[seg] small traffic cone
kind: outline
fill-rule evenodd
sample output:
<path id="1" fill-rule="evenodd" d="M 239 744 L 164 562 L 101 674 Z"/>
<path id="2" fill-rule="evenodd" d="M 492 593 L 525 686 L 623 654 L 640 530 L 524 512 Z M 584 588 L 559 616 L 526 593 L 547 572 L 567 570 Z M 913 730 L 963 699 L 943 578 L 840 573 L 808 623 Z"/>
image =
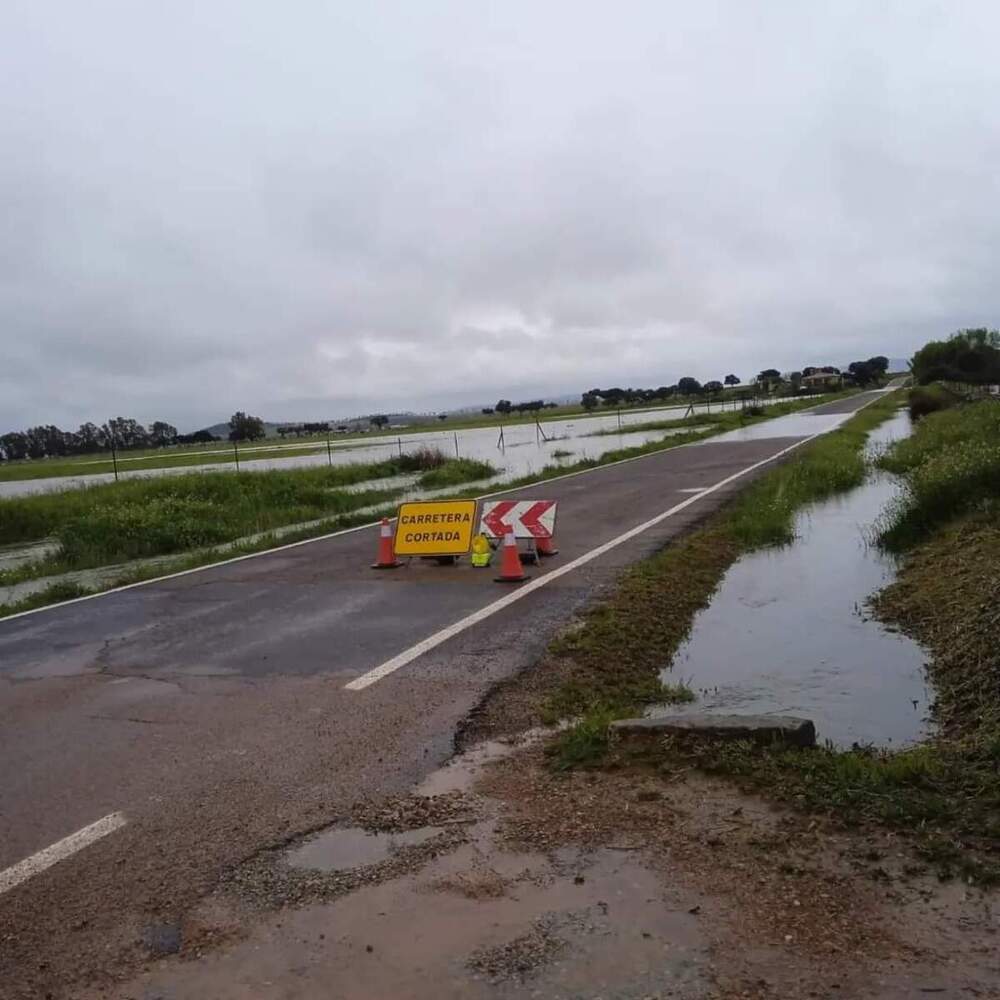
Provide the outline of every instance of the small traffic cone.
<path id="1" fill-rule="evenodd" d="M 383 518 L 380 527 L 380 535 L 377 562 L 371 566 L 375 569 L 384 569 L 395 568 L 404 564 L 395 558 L 393 543 L 393 531 L 388 518 Z"/>
<path id="2" fill-rule="evenodd" d="M 529 578 L 523 571 L 513 527 L 508 526 L 502 540 L 501 549 L 500 576 L 494 578 L 496 582 L 520 582 Z"/>
<path id="3" fill-rule="evenodd" d="M 549 537 L 539 538 L 535 539 L 536 550 L 539 556 L 547 557 L 548 556 L 554 556 L 558 554 L 558 550 L 555 545 L 554 537 L 550 536 Z"/>

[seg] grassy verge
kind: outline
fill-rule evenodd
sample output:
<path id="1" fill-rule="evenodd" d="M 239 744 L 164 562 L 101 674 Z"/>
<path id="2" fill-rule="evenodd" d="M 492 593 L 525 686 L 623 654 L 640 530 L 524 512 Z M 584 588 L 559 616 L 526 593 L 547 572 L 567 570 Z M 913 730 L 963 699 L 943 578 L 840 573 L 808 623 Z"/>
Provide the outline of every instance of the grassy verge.
<path id="1" fill-rule="evenodd" d="M 911 487 L 885 527 L 885 537 L 896 546 L 903 539 L 908 553 L 895 581 L 872 599 L 877 615 L 920 641 L 932 654 L 930 669 L 936 692 L 937 736 L 922 745 L 892 753 L 871 748 L 799 750 L 743 744 L 664 744 L 658 756 L 732 778 L 745 788 L 848 825 L 881 824 L 906 836 L 921 861 L 944 877 L 956 876 L 983 885 L 1000 883 L 1000 621 L 1000 488 L 989 475 L 991 447 L 997 441 L 996 404 L 986 401 L 932 414 L 920 422 L 915 433 L 880 457 L 880 464 L 905 476 Z M 674 550 L 668 550 L 647 566 L 662 582 L 661 620 L 646 625 L 652 636 L 643 636 L 625 601 L 606 622 L 604 611 L 568 641 L 571 654 L 592 669 L 617 643 L 624 647 L 660 640 L 652 659 L 658 669 L 674 635 L 683 637 L 694 606 L 711 595 L 713 566 L 726 565 L 725 545 L 737 552 L 787 538 L 789 512 L 801 503 L 849 486 L 864 473 L 861 457 L 862 434 L 883 415 L 874 407 L 855 418 L 843 430 L 820 440 L 795 461 L 768 474 L 715 522 Z M 561 766 L 593 763 L 606 753 L 606 724 L 616 707 L 594 684 L 584 684 L 584 693 L 600 697 L 576 729 L 564 735 L 555 749 Z M 688 582 L 682 575 L 704 560 L 703 578 Z M 626 582 L 626 597 L 636 597 L 635 579 Z M 625 689 L 642 694 L 630 680 Z M 678 595 L 687 598 L 676 613 Z"/>
<path id="2" fill-rule="evenodd" d="M 362 514 L 353 513 L 334 517 L 300 530 L 264 536 L 251 541 L 245 541 L 177 556 L 167 561 L 157 561 L 155 565 L 139 566 L 125 570 L 113 580 L 97 587 L 88 587 L 72 582 L 56 582 L 46 588 L 19 601 L 0 605 L 0 618 L 52 604 L 213 564 L 219 561 L 262 552 L 314 538 L 337 531 L 366 524 L 394 513 L 394 507 L 388 505 L 382 509 Z"/>
<path id="3" fill-rule="evenodd" d="M 401 474 L 422 471 L 420 486 L 438 486 L 484 478 L 497 471 L 488 463 L 446 459 L 440 452 L 424 451 L 378 463 L 291 470 L 274 470 L 249 474 L 222 473 L 182 475 L 98 485 L 84 489 L 0 500 L 0 543 L 28 542 L 55 536 L 61 547 L 56 556 L 0 574 L 0 582 L 8 584 L 35 577 L 222 544 L 289 524 L 348 514 L 356 510 L 389 502 L 401 491 L 378 486 L 378 480 Z M 370 483 L 370 488 L 350 491 L 344 487 Z"/>
<path id="4" fill-rule="evenodd" d="M 956 517 L 969 513 L 988 513 L 997 511 L 1000 503 L 1000 401 L 985 400 L 931 413 L 921 420 L 914 435 L 898 444 L 879 459 L 880 466 L 904 477 L 906 488 L 898 503 L 888 511 L 880 527 L 879 541 L 891 550 L 902 551 L 931 536 L 935 530 Z"/>
<path id="5" fill-rule="evenodd" d="M 897 394 L 889 394 L 852 417 L 841 428 L 802 447 L 790 460 L 766 473 L 700 529 L 623 574 L 614 595 L 585 614 L 581 627 L 559 638 L 549 650 L 559 663 L 558 682 L 546 693 L 544 712 L 548 720 L 582 716 L 582 721 L 559 736 L 555 750 L 556 759 L 563 765 L 585 756 L 577 745 L 586 732 L 592 745 L 600 728 L 594 720 L 634 713 L 647 703 L 690 700 L 691 692 L 683 685 L 663 685 L 661 674 L 687 636 L 696 613 L 707 605 L 727 569 L 738 557 L 760 547 L 788 543 L 793 537 L 795 515 L 803 506 L 862 483 L 866 470 L 863 448 L 868 432 L 895 412 L 899 402 Z"/>

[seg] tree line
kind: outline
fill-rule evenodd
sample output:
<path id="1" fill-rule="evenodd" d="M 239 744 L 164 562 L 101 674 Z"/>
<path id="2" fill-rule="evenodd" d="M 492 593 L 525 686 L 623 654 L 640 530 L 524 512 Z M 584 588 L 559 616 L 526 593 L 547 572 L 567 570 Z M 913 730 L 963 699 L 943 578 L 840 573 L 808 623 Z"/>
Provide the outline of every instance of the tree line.
<path id="1" fill-rule="evenodd" d="M 735 389 L 743 382 L 737 374 L 729 373 L 720 380 L 710 380 L 703 383 L 691 376 L 682 377 L 673 385 L 647 389 L 614 387 L 590 389 L 582 393 L 581 403 L 585 409 L 592 410 L 600 406 L 617 407 L 621 405 L 665 401 L 673 398 L 712 397 L 722 393 L 726 388 Z M 889 364 L 888 357 L 879 356 L 863 361 L 852 362 L 845 372 L 834 366 L 807 366 L 801 370 L 783 374 L 776 368 L 764 369 L 756 375 L 746 389 L 751 392 L 773 392 L 786 385 L 793 392 L 802 391 L 804 379 L 815 374 L 825 374 L 834 376 L 845 384 L 862 387 L 879 382 L 885 375 Z"/>
<path id="2" fill-rule="evenodd" d="M 83 455 L 103 451 L 163 447 L 175 444 L 199 443 L 218 439 L 207 431 L 198 431 L 192 434 L 179 434 L 176 427 L 164 421 L 155 421 L 146 427 L 133 418 L 116 417 L 100 425 L 89 422 L 83 424 L 75 431 L 65 431 L 54 425 L 42 425 L 0 435 L 0 461 Z"/>
<path id="3" fill-rule="evenodd" d="M 155 421 L 146 427 L 133 418 L 115 417 L 100 425 L 89 422 L 82 424 L 77 431 L 65 431 L 54 425 L 41 425 L 0 435 L 0 461 L 68 457 L 115 450 L 123 451 L 213 442 L 223 440 L 206 429 L 187 434 L 180 434 L 176 427 L 164 421 Z M 233 441 L 256 440 L 265 437 L 265 427 L 262 419 L 239 411 L 231 417 L 229 439 Z"/>

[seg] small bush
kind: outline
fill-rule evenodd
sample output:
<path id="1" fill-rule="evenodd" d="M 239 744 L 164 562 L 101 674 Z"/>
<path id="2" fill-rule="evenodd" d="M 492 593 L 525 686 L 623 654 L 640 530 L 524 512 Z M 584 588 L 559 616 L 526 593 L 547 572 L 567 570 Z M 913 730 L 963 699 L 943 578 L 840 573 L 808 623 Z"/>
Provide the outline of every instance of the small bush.
<path id="1" fill-rule="evenodd" d="M 904 491 L 883 517 L 879 527 L 878 541 L 889 549 L 902 550 L 927 536 L 934 528 L 959 515 L 993 507 L 1000 503 L 1000 404 L 988 400 L 933 413 L 921 420 L 914 435 L 897 443 L 878 459 L 880 466 L 905 477 Z"/>
<path id="2" fill-rule="evenodd" d="M 398 465 L 401 472 L 409 472 L 433 470 L 444 466 L 450 459 L 439 449 L 424 446 L 411 453 L 400 455 L 398 459 L 394 460 Z"/>
<path id="3" fill-rule="evenodd" d="M 439 467 L 424 473 L 416 483 L 421 489 L 430 489 L 441 488 L 489 478 L 496 474 L 498 470 L 488 462 L 466 459 L 454 459 Z"/>
<path id="4" fill-rule="evenodd" d="M 957 397 L 942 386 L 938 385 L 916 387 L 910 390 L 908 400 L 910 416 L 915 420 L 934 412 L 950 408 L 958 402 Z"/>

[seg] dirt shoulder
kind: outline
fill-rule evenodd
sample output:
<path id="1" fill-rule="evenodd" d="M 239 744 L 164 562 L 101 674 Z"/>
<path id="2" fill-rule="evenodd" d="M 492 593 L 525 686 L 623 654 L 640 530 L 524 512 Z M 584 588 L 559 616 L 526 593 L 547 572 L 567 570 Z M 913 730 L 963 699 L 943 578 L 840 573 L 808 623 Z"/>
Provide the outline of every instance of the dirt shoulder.
<path id="1" fill-rule="evenodd" d="M 381 863 L 336 874 L 292 867 L 296 843 L 253 857 L 174 932 L 178 955 L 162 959 L 136 980 L 84 996 L 181 1000 L 331 996 L 351 1000 L 381 996 L 413 1000 L 600 997 L 622 1000 L 682 997 L 713 999 L 831 997 L 997 996 L 996 911 L 990 897 L 968 886 L 946 886 L 907 870 L 907 854 L 888 833 L 857 835 L 806 819 L 695 773 L 633 767 L 553 772 L 544 745 L 535 744 L 455 761 L 413 794 L 366 807 L 355 819 L 372 831 L 434 828 L 436 836 L 419 847 L 403 847 Z"/>

